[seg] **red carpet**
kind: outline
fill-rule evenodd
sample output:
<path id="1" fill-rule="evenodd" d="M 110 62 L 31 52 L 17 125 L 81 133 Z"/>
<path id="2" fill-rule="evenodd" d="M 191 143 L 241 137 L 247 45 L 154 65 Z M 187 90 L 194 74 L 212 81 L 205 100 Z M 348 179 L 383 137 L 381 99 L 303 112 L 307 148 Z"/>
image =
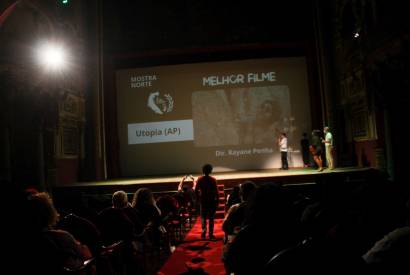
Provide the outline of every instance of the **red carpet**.
<path id="1" fill-rule="evenodd" d="M 215 219 L 214 234 L 217 239 L 215 242 L 208 239 L 201 240 L 201 228 L 200 219 L 198 216 L 196 223 L 186 237 L 183 244 L 179 245 L 169 259 L 158 273 L 158 275 L 179 275 L 200 274 L 225 275 L 225 272 L 223 264 L 221 260 L 223 241 L 224 234 L 222 230 L 222 219 Z"/>

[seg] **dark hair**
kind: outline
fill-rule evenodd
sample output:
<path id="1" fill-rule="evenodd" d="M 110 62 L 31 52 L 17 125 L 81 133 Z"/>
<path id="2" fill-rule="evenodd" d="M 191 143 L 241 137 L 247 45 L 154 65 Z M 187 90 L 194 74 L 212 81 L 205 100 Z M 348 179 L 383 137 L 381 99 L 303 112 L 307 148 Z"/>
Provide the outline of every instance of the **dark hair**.
<path id="1" fill-rule="evenodd" d="M 240 190 L 242 198 L 243 201 L 247 201 L 250 195 L 256 188 L 256 186 L 254 182 L 250 181 L 246 181 L 240 185 Z"/>
<path id="2" fill-rule="evenodd" d="M 208 175 L 211 173 L 212 173 L 213 168 L 211 164 L 205 164 L 202 168 L 202 170 L 203 174 Z"/>
<path id="3" fill-rule="evenodd" d="M 52 200 L 48 193 L 44 192 L 34 194 L 30 195 L 27 202 L 27 210 L 26 215 L 27 221 L 32 230 L 40 230 L 51 227 L 55 226 L 58 220 L 59 214 L 55 208 Z"/>
<path id="4" fill-rule="evenodd" d="M 137 208 L 143 205 L 150 204 L 152 204 L 152 201 L 153 195 L 150 189 L 146 188 L 139 188 L 135 193 L 133 197 L 132 206 L 132 207 Z"/>
<path id="5" fill-rule="evenodd" d="M 271 183 L 260 184 L 250 195 L 248 201 L 245 218 L 244 225 L 254 224 L 259 226 L 268 224 L 271 219 L 280 222 L 284 222 L 279 227 L 286 227 L 293 218 L 292 211 L 292 207 L 293 203 L 289 191 L 277 184 Z"/>

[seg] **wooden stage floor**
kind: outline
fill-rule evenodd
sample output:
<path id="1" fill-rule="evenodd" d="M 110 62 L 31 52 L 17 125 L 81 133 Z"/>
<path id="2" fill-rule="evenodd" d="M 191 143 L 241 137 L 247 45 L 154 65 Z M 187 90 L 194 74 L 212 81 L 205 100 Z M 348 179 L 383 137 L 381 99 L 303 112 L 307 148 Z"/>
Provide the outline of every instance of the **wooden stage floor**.
<path id="1" fill-rule="evenodd" d="M 237 171 L 238 172 L 213 173 L 212 175 L 217 179 L 219 183 L 223 183 L 226 189 L 228 189 L 246 180 L 251 180 L 255 182 L 274 182 L 285 185 L 295 184 L 300 185 L 304 185 L 313 184 L 322 178 L 331 177 L 346 177 L 353 180 L 361 178 L 372 169 L 369 168 L 345 167 L 332 170 L 325 169 L 323 172 L 317 172 L 317 170 L 312 168 L 292 168 L 288 170 L 271 169 L 267 170 Z M 103 181 L 87 182 L 80 182 L 65 186 L 57 187 L 57 189 L 85 190 L 85 189 L 94 193 L 107 192 L 112 192 L 118 190 L 123 190 L 128 192 L 132 192 L 141 187 L 148 187 L 155 192 L 169 192 L 176 191 L 179 183 L 184 175 L 171 175 L 169 176 L 159 176 L 115 179 Z M 200 174 L 193 174 L 196 179 Z"/>

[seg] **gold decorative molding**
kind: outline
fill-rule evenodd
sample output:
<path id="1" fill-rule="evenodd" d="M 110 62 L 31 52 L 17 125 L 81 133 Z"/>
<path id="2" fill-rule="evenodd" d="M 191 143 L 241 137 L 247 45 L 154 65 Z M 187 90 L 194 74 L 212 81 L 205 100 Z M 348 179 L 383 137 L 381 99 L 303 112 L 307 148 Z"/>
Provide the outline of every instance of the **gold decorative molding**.
<path id="1" fill-rule="evenodd" d="M 58 104 L 59 110 L 59 116 L 58 137 L 60 145 L 59 148 L 59 158 L 78 158 L 81 154 L 82 134 L 85 122 L 85 101 L 84 97 L 70 90 L 64 90 Z"/>
<path id="2" fill-rule="evenodd" d="M 374 112 L 371 112 L 370 107 L 371 102 L 368 101 L 366 84 L 364 72 L 361 68 L 348 74 L 345 79 L 342 80 L 340 84 L 341 88 L 341 103 L 345 108 L 346 123 L 351 131 L 352 138 L 357 141 L 372 140 L 377 138 L 375 127 L 375 116 Z"/>
<path id="3" fill-rule="evenodd" d="M 84 121 L 85 119 L 84 109 L 85 103 L 85 99 L 82 97 L 70 92 L 64 92 L 62 99 L 59 103 L 59 113 L 60 119 L 71 119 L 79 121 Z"/>

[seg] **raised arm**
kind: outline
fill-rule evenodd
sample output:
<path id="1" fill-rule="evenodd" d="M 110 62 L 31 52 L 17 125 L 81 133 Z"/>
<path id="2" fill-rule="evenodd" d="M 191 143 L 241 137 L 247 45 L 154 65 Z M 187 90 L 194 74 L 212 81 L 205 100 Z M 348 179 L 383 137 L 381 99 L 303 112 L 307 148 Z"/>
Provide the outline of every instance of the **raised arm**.
<path id="1" fill-rule="evenodd" d="M 182 191 L 183 183 L 185 182 L 186 178 L 186 176 L 182 177 L 182 178 L 178 186 L 178 191 Z"/>

